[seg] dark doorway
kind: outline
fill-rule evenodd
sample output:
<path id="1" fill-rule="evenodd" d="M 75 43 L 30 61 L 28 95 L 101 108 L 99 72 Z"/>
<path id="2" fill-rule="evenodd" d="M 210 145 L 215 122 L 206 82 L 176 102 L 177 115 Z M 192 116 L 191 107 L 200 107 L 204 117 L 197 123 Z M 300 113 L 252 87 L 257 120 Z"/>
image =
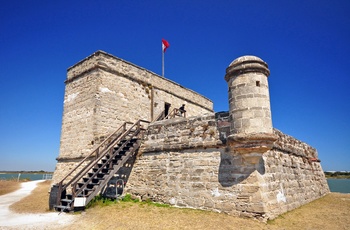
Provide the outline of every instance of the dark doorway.
<path id="1" fill-rule="evenodd" d="M 169 111 L 171 104 L 165 102 L 164 112 L 164 116 L 167 117 L 169 113 Z"/>

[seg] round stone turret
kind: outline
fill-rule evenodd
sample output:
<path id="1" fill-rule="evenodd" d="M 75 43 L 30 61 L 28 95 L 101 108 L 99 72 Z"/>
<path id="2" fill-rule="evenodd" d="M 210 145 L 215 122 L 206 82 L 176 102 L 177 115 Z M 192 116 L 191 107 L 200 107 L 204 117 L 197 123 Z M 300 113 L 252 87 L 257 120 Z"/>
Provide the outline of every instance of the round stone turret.
<path id="1" fill-rule="evenodd" d="M 229 142 L 237 148 L 241 145 L 239 143 L 259 149 L 259 145 L 263 145 L 261 151 L 265 151 L 267 145 L 266 141 L 272 144 L 276 137 L 273 133 L 270 105 L 270 101 L 268 83 L 267 79 L 270 73 L 267 63 L 255 56 L 242 56 L 233 61 L 226 70 L 225 80 L 227 81 L 229 89 L 229 110 L 231 122 Z M 248 150 L 246 146 L 243 151 Z"/>

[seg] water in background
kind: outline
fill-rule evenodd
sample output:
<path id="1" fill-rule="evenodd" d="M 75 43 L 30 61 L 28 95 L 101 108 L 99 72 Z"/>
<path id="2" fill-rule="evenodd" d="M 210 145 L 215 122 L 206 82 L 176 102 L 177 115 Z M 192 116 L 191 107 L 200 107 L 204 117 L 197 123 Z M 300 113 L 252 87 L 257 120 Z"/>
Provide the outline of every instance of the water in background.
<path id="1" fill-rule="evenodd" d="M 327 179 L 328 184 L 331 192 L 348 193 L 350 193 L 350 179 Z"/>
<path id="2" fill-rule="evenodd" d="M 16 180 L 27 179 L 32 181 L 33 180 L 47 180 L 52 179 L 52 174 L 48 174 L 34 173 L 19 173 L 21 174 L 15 173 L 17 174 L 11 173 L 1 173 L 0 176 L 0 180 L 10 180 L 8 179 Z"/>

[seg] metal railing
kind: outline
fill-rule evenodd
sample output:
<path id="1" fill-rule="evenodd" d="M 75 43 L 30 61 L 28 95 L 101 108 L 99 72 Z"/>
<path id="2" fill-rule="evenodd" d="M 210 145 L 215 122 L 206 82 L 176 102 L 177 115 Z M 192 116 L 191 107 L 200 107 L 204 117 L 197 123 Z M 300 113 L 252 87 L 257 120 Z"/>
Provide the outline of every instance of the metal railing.
<path id="1" fill-rule="evenodd" d="M 53 174 L 43 174 L 43 175 L 42 179 L 45 180 L 52 180 Z"/>

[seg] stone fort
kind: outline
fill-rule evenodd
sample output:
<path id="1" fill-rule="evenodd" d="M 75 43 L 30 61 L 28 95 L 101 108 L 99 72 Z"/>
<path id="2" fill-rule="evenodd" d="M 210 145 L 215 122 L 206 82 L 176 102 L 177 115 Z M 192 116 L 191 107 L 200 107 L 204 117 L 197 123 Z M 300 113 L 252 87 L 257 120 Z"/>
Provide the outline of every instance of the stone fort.
<path id="1" fill-rule="evenodd" d="M 98 51 L 68 69 L 65 85 L 64 105 L 60 145 L 60 149 L 50 194 L 50 208 L 63 211 L 69 211 L 84 207 L 92 198 L 99 194 L 115 197 L 128 193 L 140 199 L 169 204 L 173 206 L 206 210 L 265 220 L 272 219 L 283 213 L 324 196 L 329 190 L 316 149 L 272 127 L 268 78 L 270 73 L 267 63 L 255 56 L 245 56 L 237 58 L 228 66 L 224 78 L 228 85 L 228 95 L 229 111 L 214 113 L 213 102 L 209 99 L 166 78 L 102 51 Z M 180 105 L 185 105 L 185 110 L 179 109 Z"/>

